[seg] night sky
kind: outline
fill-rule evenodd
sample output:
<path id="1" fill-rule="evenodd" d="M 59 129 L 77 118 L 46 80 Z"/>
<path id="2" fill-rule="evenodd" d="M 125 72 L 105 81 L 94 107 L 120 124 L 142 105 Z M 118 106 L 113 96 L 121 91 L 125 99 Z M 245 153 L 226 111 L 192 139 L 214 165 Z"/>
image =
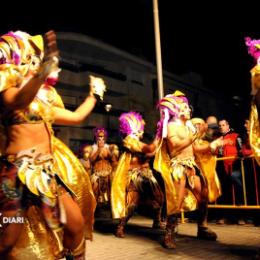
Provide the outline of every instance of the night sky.
<path id="1" fill-rule="evenodd" d="M 244 37 L 260 38 L 260 8 L 256 1 L 244 1 L 240 4 L 236 2 L 233 6 L 225 1 L 211 1 L 205 4 L 198 4 L 199 1 L 186 1 L 158 0 L 160 21 L 163 68 L 173 73 L 181 75 L 193 71 L 203 75 L 204 85 L 209 89 L 222 91 L 229 96 L 237 95 L 243 97 L 249 96 L 250 88 L 250 78 L 249 71 L 253 64 L 253 59 L 248 55 L 244 42 Z M 59 8 L 51 6 L 51 1 L 35 2 L 35 11 L 27 11 L 25 6 L 12 8 L 7 12 L 2 12 L 0 30 L 1 34 L 11 30 L 25 30 L 32 34 L 42 33 L 51 29 L 59 31 L 69 31 L 83 33 L 144 58 L 149 61 L 155 63 L 155 53 L 152 0 L 95 0 L 84 2 L 84 7 L 81 1 L 72 1 L 68 3 L 62 3 Z M 44 2 L 45 6 L 41 7 Z"/>

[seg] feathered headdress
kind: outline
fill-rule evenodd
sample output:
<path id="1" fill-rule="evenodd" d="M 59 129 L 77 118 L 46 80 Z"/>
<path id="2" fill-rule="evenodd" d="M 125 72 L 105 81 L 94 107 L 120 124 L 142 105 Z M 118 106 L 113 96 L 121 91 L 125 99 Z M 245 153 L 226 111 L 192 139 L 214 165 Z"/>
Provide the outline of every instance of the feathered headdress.
<path id="1" fill-rule="evenodd" d="M 142 134 L 144 131 L 144 127 L 145 123 L 142 117 L 139 113 L 131 111 L 131 112 L 121 114 L 121 115 L 119 118 L 119 130 L 122 135 L 125 136 L 137 134 Z"/>
<path id="2" fill-rule="evenodd" d="M 248 53 L 255 59 L 256 63 L 260 64 L 260 58 L 259 60 L 260 54 L 260 38 L 259 40 L 253 39 L 249 38 L 251 37 L 246 37 L 245 39 L 245 43 L 248 48 Z"/>
<path id="3" fill-rule="evenodd" d="M 36 36 L 32 36 L 24 32 L 18 31 L 14 32 L 10 32 L 1 36 L 0 37 L 0 92 L 12 87 L 19 85 L 22 81 L 23 76 L 27 75 L 29 71 L 30 72 L 36 72 L 39 67 L 44 54 L 43 51 L 43 39 L 41 35 Z"/>
<path id="4" fill-rule="evenodd" d="M 181 108 L 184 103 L 188 105 L 188 100 L 185 96 L 185 94 L 178 90 L 176 90 L 173 94 L 169 94 L 167 95 L 159 101 L 159 103 L 157 107 L 163 111 L 163 119 L 158 122 L 157 127 L 157 136 L 162 136 L 164 139 L 167 135 L 167 125 L 170 118 L 170 116 L 175 117 L 179 117 L 179 116 L 181 112 Z"/>
<path id="5" fill-rule="evenodd" d="M 94 132 L 95 140 L 97 140 L 100 133 L 103 133 L 106 139 L 108 135 L 108 134 L 105 128 L 101 127 L 97 127 L 92 131 Z"/>
<path id="6" fill-rule="evenodd" d="M 43 39 L 41 35 L 32 36 L 24 32 L 20 31 L 12 32 L 12 31 L 5 34 L 0 37 L 0 64 L 9 64 L 20 65 L 23 63 L 28 64 L 26 63 L 31 62 L 31 57 L 36 54 L 39 58 L 43 59 L 43 49 L 44 51 Z"/>
<path id="7" fill-rule="evenodd" d="M 174 94 L 169 94 L 167 95 L 159 101 L 158 108 L 163 110 L 167 109 L 170 115 L 175 117 L 176 115 L 177 117 L 180 112 L 181 106 L 181 104 L 185 103 L 188 104 L 188 100 L 185 96 L 185 94 L 178 90 L 173 93 Z"/>

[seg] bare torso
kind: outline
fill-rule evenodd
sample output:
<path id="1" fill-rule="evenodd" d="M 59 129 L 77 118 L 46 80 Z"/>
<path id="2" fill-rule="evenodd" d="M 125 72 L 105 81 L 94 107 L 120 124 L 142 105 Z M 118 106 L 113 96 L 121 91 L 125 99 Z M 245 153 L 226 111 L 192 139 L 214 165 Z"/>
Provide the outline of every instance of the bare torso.
<path id="1" fill-rule="evenodd" d="M 172 158 L 181 159 L 189 158 L 194 156 L 193 151 L 192 143 L 193 135 L 191 131 L 182 121 L 177 121 L 179 122 L 170 122 L 168 125 L 168 130 L 167 145 L 170 157 L 172 160 Z"/>
<path id="2" fill-rule="evenodd" d="M 94 166 L 94 170 L 99 171 L 107 170 L 111 170 L 111 161 L 110 163 L 111 157 L 111 153 L 109 149 L 109 147 L 105 146 L 101 147 L 99 147 L 99 153 L 95 160 L 93 162 Z"/>
<path id="3" fill-rule="evenodd" d="M 7 128 L 7 134 L 9 142 L 8 141 L 5 153 L 8 154 L 16 154 L 20 151 L 35 147 L 39 153 L 46 154 L 50 153 L 51 151 L 50 140 L 50 134 L 48 131 L 47 127 L 44 123 L 41 123 L 37 124 L 22 124 L 12 125 Z"/>

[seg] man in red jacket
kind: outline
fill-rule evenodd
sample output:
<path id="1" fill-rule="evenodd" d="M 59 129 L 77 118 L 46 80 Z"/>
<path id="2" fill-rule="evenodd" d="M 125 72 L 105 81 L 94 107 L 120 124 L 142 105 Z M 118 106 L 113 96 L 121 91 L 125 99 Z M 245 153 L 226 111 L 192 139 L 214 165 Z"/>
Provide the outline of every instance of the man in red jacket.
<path id="1" fill-rule="evenodd" d="M 218 162 L 218 174 L 220 179 L 222 190 L 222 195 L 217 203 L 229 205 L 235 204 L 237 205 L 241 205 L 244 203 L 243 198 L 242 177 L 239 157 L 243 156 L 242 155 L 242 140 L 238 133 L 234 132 L 234 130 L 230 128 L 229 124 L 227 120 L 224 119 L 219 121 L 219 128 L 222 135 L 223 141 L 223 146 L 218 149 L 218 157 L 232 157 Z M 233 192 L 232 189 L 232 185 L 234 188 L 234 196 L 232 196 Z"/>

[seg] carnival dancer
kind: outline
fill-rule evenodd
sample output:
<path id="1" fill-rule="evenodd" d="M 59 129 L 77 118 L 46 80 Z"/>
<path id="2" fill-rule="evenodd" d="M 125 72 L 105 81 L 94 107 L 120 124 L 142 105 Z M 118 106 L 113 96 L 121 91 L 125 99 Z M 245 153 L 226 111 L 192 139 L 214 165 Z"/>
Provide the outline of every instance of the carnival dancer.
<path id="1" fill-rule="evenodd" d="M 249 120 L 249 141 L 255 160 L 260 167 L 260 115 L 259 117 L 260 109 L 260 40 L 254 39 L 249 38 L 251 37 L 246 37 L 245 40 L 246 45 L 248 48 L 248 53 L 253 57 L 256 64 L 251 70 L 251 92 L 252 98 L 250 115 Z M 254 258 L 259 260 L 260 256 L 260 248 Z"/>
<path id="2" fill-rule="evenodd" d="M 6 138 L 6 143 L 0 166 L 0 211 L 4 217 L 16 218 L 17 217 L 24 217 L 24 224 L 11 223 L 7 225 L 3 224 L 0 235 L 0 251 L 1 259 L 56 259 L 65 255 L 71 259 L 85 259 L 85 237 L 91 238 L 95 205 L 95 201 L 89 178 L 80 162 L 65 144 L 53 136 L 52 123 L 71 125 L 80 123 L 87 117 L 94 107 L 98 97 L 102 98 L 105 88 L 103 80 L 91 77 L 89 94 L 81 105 L 73 112 L 64 108 L 61 98 L 52 86 L 58 79 L 58 53 L 56 41 L 56 34 L 52 31 L 48 32 L 43 36 L 32 36 L 24 32 L 17 31 L 8 33 L 0 37 L 0 83 L 1 117 L 5 128 Z"/>
<path id="3" fill-rule="evenodd" d="M 207 129 L 208 127 L 205 121 L 201 118 L 192 118 L 191 121 L 197 130 L 199 134 L 197 139 L 193 143 L 193 147 L 195 159 L 196 164 L 207 181 L 208 189 L 208 202 L 215 202 L 221 194 L 221 189 L 220 182 L 217 175 L 216 168 L 216 164 L 217 164 L 215 152 L 218 147 L 223 146 L 224 142 L 222 137 L 218 138 L 211 142 L 207 141 L 206 138 Z"/>
<path id="4" fill-rule="evenodd" d="M 260 165 L 260 119 L 259 115 L 260 111 L 260 40 L 256 40 L 249 38 L 251 37 L 246 37 L 245 39 L 247 47 L 248 47 L 248 52 L 254 59 L 256 64 L 251 70 L 251 94 L 253 98 L 252 99 L 250 116 L 249 139 L 251 148 L 253 152 L 258 165 Z"/>
<path id="5" fill-rule="evenodd" d="M 201 239 L 216 240 L 216 234 L 207 227 L 207 217 L 208 189 L 205 179 L 199 171 L 194 159 L 193 147 L 192 145 L 198 136 L 195 128 L 190 121 L 190 110 L 188 100 L 182 92 L 176 91 L 175 93 L 165 96 L 159 103 L 159 107 L 162 111 L 163 116 L 162 120 L 157 124 L 159 125 L 157 136 L 160 140 L 156 152 L 154 164 L 155 170 L 161 173 L 164 180 L 166 196 L 167 212 L 167 218 L 166 231 L 163 242 L 164 248 L 173 249 L 176 247 L 175 238 L 175 230 L 176 222 L 175 215 L 181 212 L 181 210 L 195 210 L 198 206 L 198 230 L 197 237 Z M 133 145 L 138 147 L 142 150 L 152 149 L 151 145 L 148 147 L 140 143 L 134 143 L 129 140 L 128 145 L 131 149 Z"/>
<path id="6" fill-rule="evenodd" d="M 124 150 L 119 160 L 118 165 L 113 178 L 111 196 L 112 213 L 113 217 L 119 219 L 119 223 L 116 230 L 116 236 L 122 239 L 125 235 L 125 227 L 128 221 L 133 215 L 138 205 L 142 201 L 150 201 L 154 210 L 154 215 L 153 228 L 160 228 L 161 209 L 163 204 L 164 198 L 162 191 L 150 168 L 149 163 L 150 158 L 146 154 L 153 152 L 156 145 L 156 143 L 152 144 L 153 149 L 144 149 L 141 147 L 146 145 L 140 141 L 143 135 L 145 122 L 140 114 L 136 112 L 129 112 L 127 113 L 123 113 L 119 118 L 119 130 L 123 137 L 123 142 Z"/>
<path id="7" fill-rule="evenodd" d="M 176 247 L 174 236 L 175 222 L 174 215 L 182 210 L 194 210 L 198 207 L 198 230 L 197 237 L 200 239 L 216 240 L 216 234 L 207 227 L 207 217 L 208 189 L 206 181 L 200 172 L 195 162 L 194 158 L 193 143 L 197 139 L 199 134 L 196 129 L 192 124 L 190 120 L 190 115 L 191 111 L 189 105 L 188 100 L 182 92 L 176 91 L 175 93 L 165 96 L 159 103 L 159 108 L 163 111 L 163 116 L 161 136 L 161 145 L 156 154 L 155 165 L 155 169 L 161 173 L 165 183 L 167 203 L 167 217 L 166 232 L 163 243 L 164 247 L 171 249 Z"/>
<path id="8" fill-rule="evenodd" d="M 98 204 L 110 204 L 110 196 L 111 184 L 113 176 L 113 172 L 117 164 L 118 159 L 119 155 L 119 149 L 117 145 L 113 144 L 106 144 L 108 134 L 105 128 L 101 127 L 96 127 L 94 130 L 95 143 L 91 146 L 91 150 L 90 159 L 92 166 L 91 180 L 93 191 L 95 195 L 96 200 Z"/>

